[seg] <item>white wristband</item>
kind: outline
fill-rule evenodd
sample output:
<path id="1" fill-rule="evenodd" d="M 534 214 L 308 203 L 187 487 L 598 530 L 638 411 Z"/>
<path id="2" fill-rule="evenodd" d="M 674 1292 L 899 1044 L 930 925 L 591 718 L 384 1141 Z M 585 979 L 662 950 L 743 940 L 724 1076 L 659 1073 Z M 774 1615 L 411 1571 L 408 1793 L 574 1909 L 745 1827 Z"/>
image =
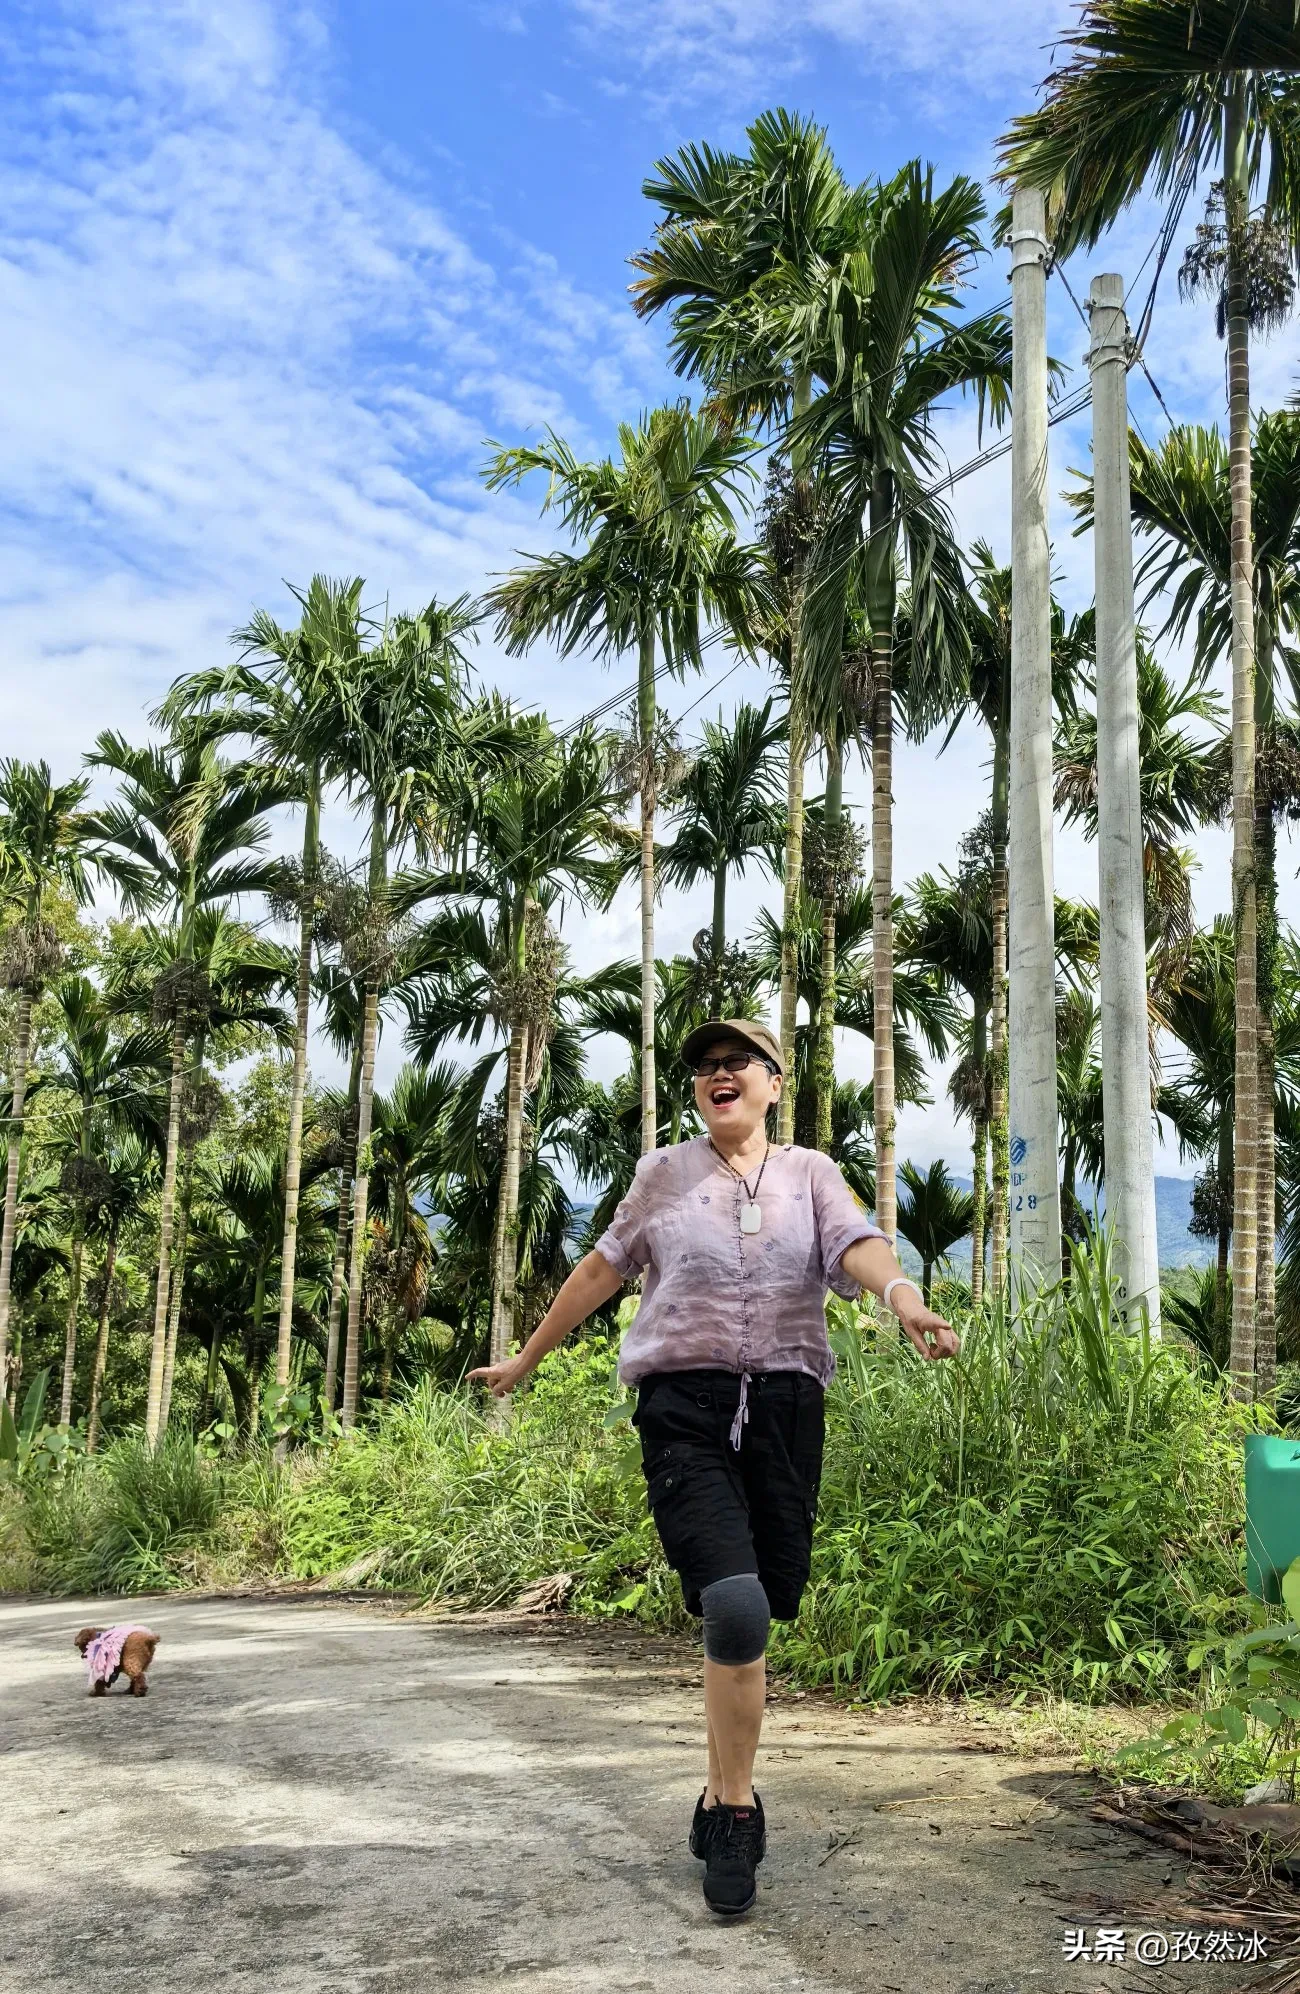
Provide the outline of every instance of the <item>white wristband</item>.
<path id="1" fill-rule="evenodd" d="M 893 1290 L 901 1285 L 909 1287 L 924 1301 L 922 1291 L 918 1285 L 907 1276 L 899 1276 L 891 1279 L 886 1285 L 883 1291 L 882 1298 L 883 1303 L 886 1308 L 892 1308 L 891 1297 Z M 897 1315 L 897 1310 L 892 1311 Z"/>

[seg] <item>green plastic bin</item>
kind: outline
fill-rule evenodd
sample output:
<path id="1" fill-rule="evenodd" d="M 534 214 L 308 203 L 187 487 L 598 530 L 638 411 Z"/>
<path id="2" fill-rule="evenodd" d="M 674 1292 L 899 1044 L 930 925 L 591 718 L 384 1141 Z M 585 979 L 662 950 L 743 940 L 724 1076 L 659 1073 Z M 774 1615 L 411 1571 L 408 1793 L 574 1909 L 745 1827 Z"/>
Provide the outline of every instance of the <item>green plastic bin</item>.
<path id="1" fill-rule="evenodd" d="M 1300 1442 L 1287 1437 L 1252 1434 L 1245 1439 L 1245 1462 L 1247 1585 L 1249 1592 L 1273 1605 L 1281 1602 L 1281 1578 L 1300 1553 Z"/>

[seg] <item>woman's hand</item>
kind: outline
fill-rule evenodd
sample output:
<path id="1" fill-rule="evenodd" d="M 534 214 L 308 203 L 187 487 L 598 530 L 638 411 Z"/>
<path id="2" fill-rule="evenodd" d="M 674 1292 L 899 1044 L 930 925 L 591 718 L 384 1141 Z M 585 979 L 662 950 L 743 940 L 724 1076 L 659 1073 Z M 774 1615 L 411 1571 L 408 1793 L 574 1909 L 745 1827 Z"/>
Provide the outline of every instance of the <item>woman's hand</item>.
<path id="1" fill-rule="evenodd" d="M 467 1375 L 470 1380 L 481 1380 L 494 1397 L 501 1398 L 510 1395 L 529 1373 L 533 1366 L 522 1363 L 519 1355 L 499 1364 L 472 1369 Z"/>
<path id="2" fill-rule="evenodd" d="M 960 1348 L 959 1337 L 946 1320 L 930 1309 L 914 1291 L 909 1290 L 897 1313 L 900 1325 L 918 1353 L 928 1362 L 956 1355 Z"/>

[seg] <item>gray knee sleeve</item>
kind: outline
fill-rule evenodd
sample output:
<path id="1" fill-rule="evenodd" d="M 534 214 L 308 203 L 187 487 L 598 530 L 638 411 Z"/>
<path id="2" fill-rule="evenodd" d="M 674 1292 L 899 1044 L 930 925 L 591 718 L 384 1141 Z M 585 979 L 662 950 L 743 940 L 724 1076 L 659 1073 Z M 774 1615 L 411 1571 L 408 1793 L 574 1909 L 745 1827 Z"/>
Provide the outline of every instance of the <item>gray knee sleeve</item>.
<path id="1" fill-rule="evenodd" d="M 770 1630 L 770 1611 L 767 1595 L 756 1574 L 741 1574 L 716 1581 L 701 1590 L 704 1650 L 708 1659 L 725 1665 L 742 1665 L 756 1661 L 764 1654 Z"/>

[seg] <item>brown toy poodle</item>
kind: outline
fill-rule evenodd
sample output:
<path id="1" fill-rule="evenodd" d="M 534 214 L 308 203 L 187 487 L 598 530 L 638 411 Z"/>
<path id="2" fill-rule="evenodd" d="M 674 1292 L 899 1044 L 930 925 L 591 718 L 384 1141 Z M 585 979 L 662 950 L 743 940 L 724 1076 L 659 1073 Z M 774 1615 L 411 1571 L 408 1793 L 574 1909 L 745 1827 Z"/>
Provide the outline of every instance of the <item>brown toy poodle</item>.
<path id="1" fill-rule="evenodd" d="M 91 1696 L 104 1696 L 120 1674 L 128 1678 L 131 1696 L 141 1697 L 147 1694 L 146 1673 L 152 1661 L 159 1637 L 146 1628 L 133 1625 L 119 1625 L 107 1628 L 82 1628 L 74 1638 L 74 1644 L 86 1660 Z"/>

